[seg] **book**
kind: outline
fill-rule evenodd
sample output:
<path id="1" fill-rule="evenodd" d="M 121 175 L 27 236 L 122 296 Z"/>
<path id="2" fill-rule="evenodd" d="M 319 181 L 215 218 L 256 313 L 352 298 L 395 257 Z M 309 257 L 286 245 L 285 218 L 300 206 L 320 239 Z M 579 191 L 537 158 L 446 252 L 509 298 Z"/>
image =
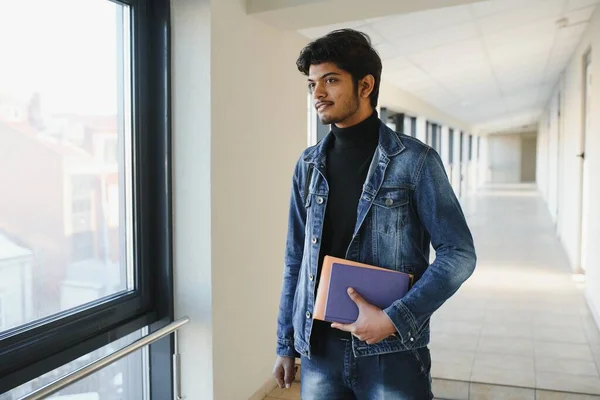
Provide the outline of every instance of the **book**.
<path id="1" fill-rule="evenodd" d="M 342 259 L 326 256 L 324 261 L 314 309 L 313 318 L 329 322 L 351 323 L 355 322 L 358 316 L 358 308 L 348 294 L 347 289 L 352 287 L 368 302 L 382 309 L 386 308 L 406 294 L 412 285 L 413 276 L 405 273 Z"/>

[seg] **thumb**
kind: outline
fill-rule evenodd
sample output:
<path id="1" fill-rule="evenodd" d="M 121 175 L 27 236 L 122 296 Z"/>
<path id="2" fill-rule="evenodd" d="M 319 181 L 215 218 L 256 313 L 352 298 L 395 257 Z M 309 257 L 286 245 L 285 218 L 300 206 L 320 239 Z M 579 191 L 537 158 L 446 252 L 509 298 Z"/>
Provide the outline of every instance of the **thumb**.
<path id="1" fill-rule="evenodd" d="M 349 296 L 355 303 L 359 308 L 364 305 L 366 304 L 366 302 L 360 294 L 353 288 L 348 288 L 347 292 Z"/>

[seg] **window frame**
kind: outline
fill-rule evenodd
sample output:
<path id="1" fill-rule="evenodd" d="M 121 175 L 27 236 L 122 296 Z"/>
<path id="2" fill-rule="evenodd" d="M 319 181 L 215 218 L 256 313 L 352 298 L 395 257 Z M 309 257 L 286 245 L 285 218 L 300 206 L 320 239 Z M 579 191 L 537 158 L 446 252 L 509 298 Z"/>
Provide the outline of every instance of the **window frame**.
<path id="1" fill-rule="evenodd" d="M 151 333 L 173 321 L 172 219 L 171 94 L 170 41 L 170 0 L 104 0 L 130 7 L 131 29 L 131 53 L 133 146 L 133 171 L 134 272 L 136 287 L 132 291 L 115 294 L 64 312 L 0 333 L 0 393 L 6 392 L 146 326 Z M 173 395 L 172 368 L 173 338 L 169 336 L 150 346 L 150 392 L 152 398 L 171 399 Z"/>

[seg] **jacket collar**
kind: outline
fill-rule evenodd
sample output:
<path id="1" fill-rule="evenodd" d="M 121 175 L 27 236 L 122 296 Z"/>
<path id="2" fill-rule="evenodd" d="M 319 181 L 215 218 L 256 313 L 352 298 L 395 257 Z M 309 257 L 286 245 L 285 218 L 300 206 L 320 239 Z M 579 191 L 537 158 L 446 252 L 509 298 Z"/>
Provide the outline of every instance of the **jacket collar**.
<path id="1" fill-rule="evenodd" d="M 402 152 L 405 148 L 397 133 L 392 130 L 385 124 L 381 122 L 379 130 L 379 142 L 378 147 L 382 153 L 388 157 L 392 157 Z M 303 159 L 304 162 L 324 165 L 327 149 L 333 135 L 331 131 L 330 131 L 321 142 L 307 150 Z"/>

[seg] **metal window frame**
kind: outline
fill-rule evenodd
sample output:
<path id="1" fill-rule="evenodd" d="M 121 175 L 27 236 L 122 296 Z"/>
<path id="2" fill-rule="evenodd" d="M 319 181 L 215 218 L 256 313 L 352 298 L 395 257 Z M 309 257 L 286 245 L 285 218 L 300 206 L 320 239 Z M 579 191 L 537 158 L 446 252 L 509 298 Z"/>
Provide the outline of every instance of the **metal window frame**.
<path id="1" fill-rule="evenodd" d="M 120 293 L 0 334 L 0 394 L 8 391 L 131 333 L 144 327 L 153 332 L 171 323 L 174 316 L 173 304 L 171 171 L 172 167 L 171 153 L 170 40 L 170 0 L 131 0 L 125 1 L 105 0 L 130 6 L 132 27 L 132 59 L 134 142 L 134 236 L 136 240 L 134 262 L 136 289 L 126 293 Z M 171 399 L 173 395 L 172 368 L 173 341 L 170 336 L 150 345 L 150 393 L 153 398 Z"/>

